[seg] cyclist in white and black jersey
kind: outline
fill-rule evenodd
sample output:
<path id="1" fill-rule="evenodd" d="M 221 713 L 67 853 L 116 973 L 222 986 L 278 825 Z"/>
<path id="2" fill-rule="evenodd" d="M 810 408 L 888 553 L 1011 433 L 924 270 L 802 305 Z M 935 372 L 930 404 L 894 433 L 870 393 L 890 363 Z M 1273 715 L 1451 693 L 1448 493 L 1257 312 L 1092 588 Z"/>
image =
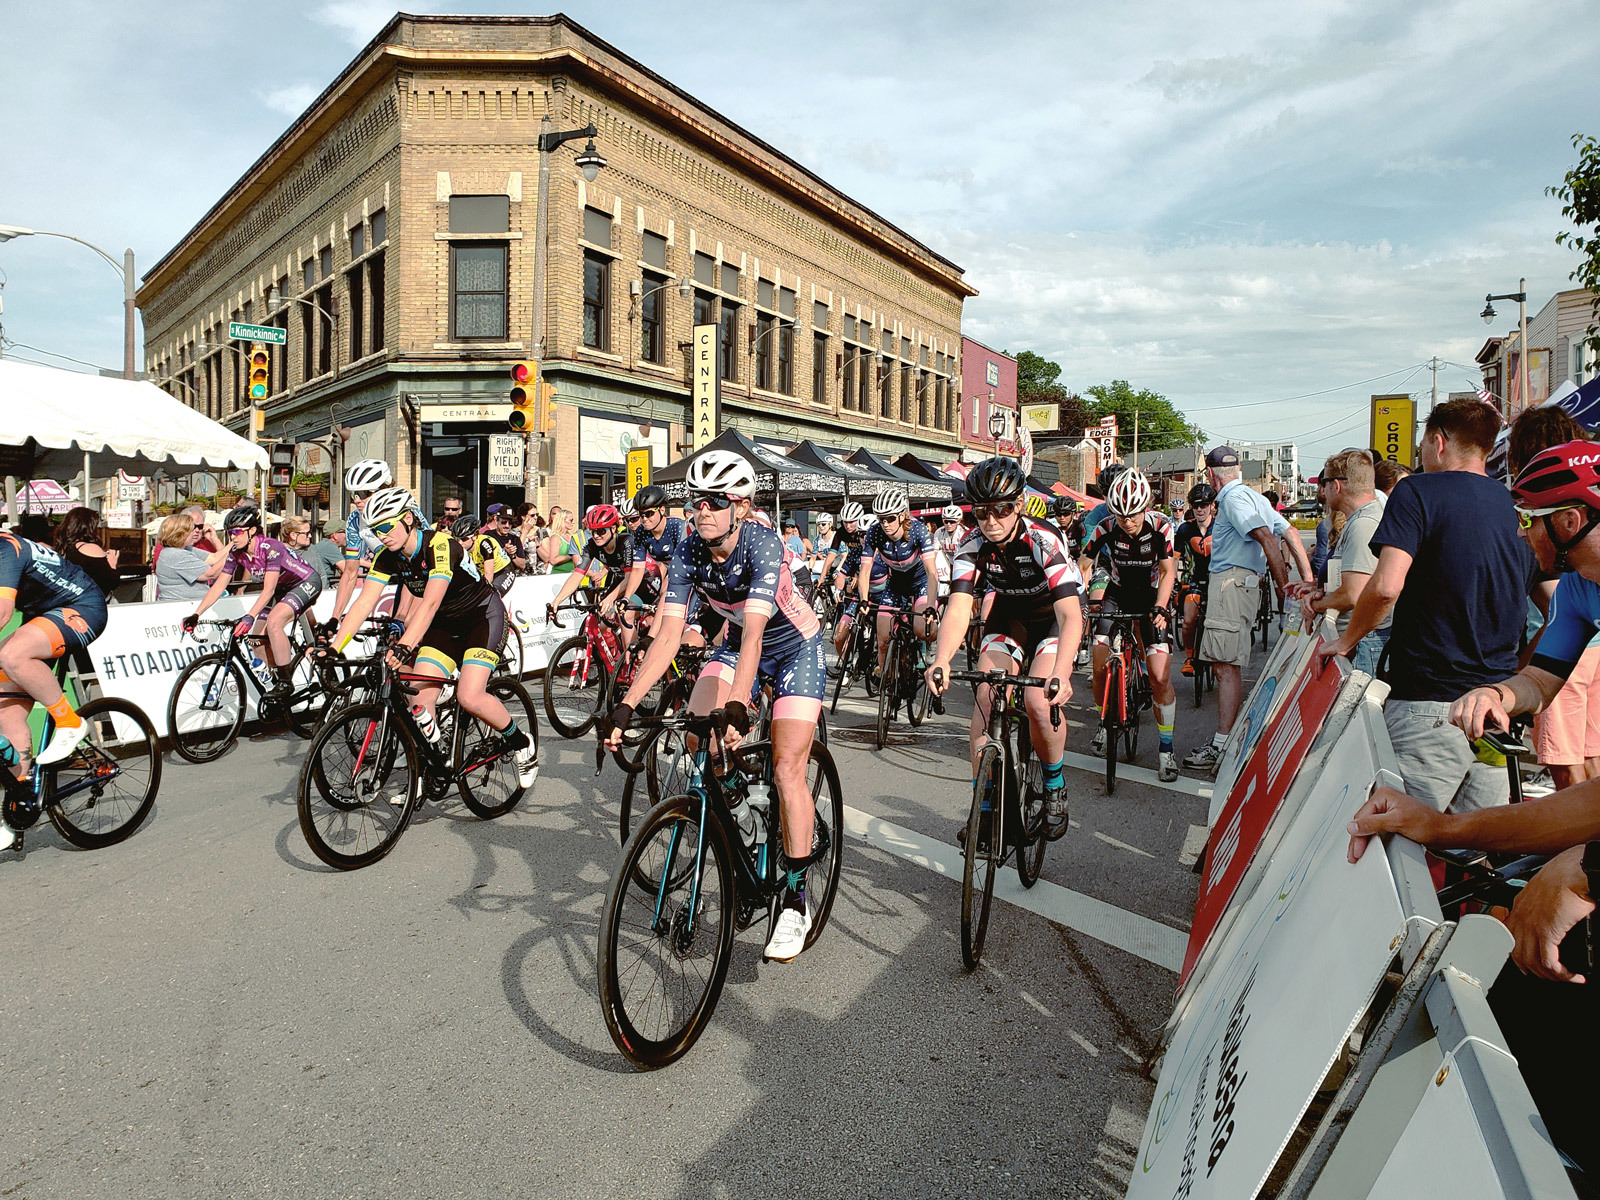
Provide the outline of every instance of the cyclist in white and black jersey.
<path id="1" fill-rule="evenodd" d="M 346 539 L 331 619 L 336 622 L 344 613 L 352 596 L 374 560 L 385 548 L 382 542 L 372 531 L 362 513 L 367 500 L 374 492 L 392 486 L 393 474 L 386 461 L 369 458 L 353 464 L 346 472 L 344 485 L 352 505 L 346 524 Z M 420 528 L 431 525 L 414 499 L 410 498 L 407 510 L 415 516 Z M 379 602 L 377 611 L 383 616 L 394 602 L 391 592 Z"/>

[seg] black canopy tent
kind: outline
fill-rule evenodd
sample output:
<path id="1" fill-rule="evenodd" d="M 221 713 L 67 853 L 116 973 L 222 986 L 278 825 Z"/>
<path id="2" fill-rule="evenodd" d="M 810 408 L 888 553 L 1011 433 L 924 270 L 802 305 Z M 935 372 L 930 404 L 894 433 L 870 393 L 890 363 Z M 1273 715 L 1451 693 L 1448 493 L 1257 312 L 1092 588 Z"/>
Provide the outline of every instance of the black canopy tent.
<path id="1" fill-rule="evenodd" d="M 884 483 L 894 483 L 905 487 L 909 498 L 913 501 L 921 500 L 933 504 L 949 504 L 954 491 L 953 481 L 935 481 L 907 471 L 880 458 L 864 448 L 859 448 L 846 460 L 868 468 Z"/>
<path id="2" fill-rule="evenodd" d="M 757 474 L 757 503 L 770 503 L 774 510 L 774 522 L 781 528 L 782 505 L 787 502 L 791 508 L 842 502 L 847 488 L 842 474 L 809 462 L 798 461 L 771 447 L 758 444 L 736 429 L 727 428 L 708 444 L 693 454 L 653 473 L 652 482 L 662 486 L 670 500 L 686 504 L 688 492 L 685 480 L 690 466 L 696 459 L 713 450 L 728 450 L 740 455 L 749 461 Z"/>
<path id="3" fill-rule="evenodd" d="M 951 487 L 953 501 L 957 503 L 965 503 L 964 481 L 958 477 L 945 473 L 931 463 L 907 452 L 894 461 L 893 465 L 909 474 L 917 475 Z"/>
<path id="4" fill-rule="evenodd" d="M 871 467 L 851 460 L 844 451 L 819 445 L 809 440 L 804 440 L 789 449 L 788 456 L 793 460 L 819 470 L 832 472 L 845 480 L 847 498 L 859 500 L 872 497 L 887 481 L 885 477 Z"/>

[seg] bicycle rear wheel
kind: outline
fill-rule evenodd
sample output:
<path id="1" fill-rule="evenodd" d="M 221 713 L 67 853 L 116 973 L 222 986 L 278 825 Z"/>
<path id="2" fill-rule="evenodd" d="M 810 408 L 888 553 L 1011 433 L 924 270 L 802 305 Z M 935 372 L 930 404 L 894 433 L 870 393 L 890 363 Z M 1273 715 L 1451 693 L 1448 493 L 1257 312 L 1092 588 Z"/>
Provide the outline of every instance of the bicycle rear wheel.
<path id="1" fill-rule="evenodd" d="M 593 726 L 609 690 L 608 673 L 597 655 L 589 655 L 587 635 L 578 634 L 561 643 L 547 665 L 543 682 L 543 703 L 552 728 L 564 739 L 580 738 Z"/>
<path id="2" fill-rule="evenodd" d="M 506 753 L 480 766 L 473 765 L 486 741 L 499 737 L 488 725 L 459 710 L 456 719 L 470 722 L 464 731 L 462 743 L 462 761 L 470 768 L 457 775 L 457 790 L 465 806 L 479 819 L 495 819 L 514 808 L 526 791 L 520 781 L 520 772 L 515 754 Z M 520 730 L 527 734 L 537 765 L 539 746 L 538 722 L 532 699 L 523 685 L 511 676 L 502 676 L 491 681 L 487 691 L 503 703 Z"/>
<path id="3" fill-rule="evenodd" d="M 111 845 L 130 837 L 146 818 L 158 793 L 163 762 L 152 722 L 136 704 L 126 699 L 103 697 L 82 705 L 77 714 L 89 728 L 89 734 L 68 759 L 47 771 L 46 811 L 54 827 L 69 843 L 92 850 Z"/>
<path id="4" fill-rule="evenodd" d="M 174 748 L 186 760 L 199 764 L 214 761 L 232 746 L 244 721 L 246 705 L 246 683 L 243 670 L 233 658 L 221 650 L 197 656 L 180 671 L 169 697 L 167 709 L 167 724 Z"/>
<path id="5" fill-rule="evenodd" d="M 925 718 L 930 702 L 930 695 L 923 672 L 918 665 L 919 655 L 913 654 L 905 664 L 904 694 L 906 698 L 907 717 L 912 728 L 918 728 Z"/>
<path id="6" fill-rule="evenodd" d="M 963 965 L 967 971 L 976 970 L 980 960 L 991 907 L 995 876 L 1001 861 L 1000 840 L 1003 835 L 1001 815 L 1001 756 L 998 747 L 989 744 L 982 752 L 974 785 L 965 842 L 961 919 L 961 948 Z M 995 798 L 987 841 L 980 844 L 982 822 L 982 802 L 986 794 Z"/>
<path id="7" fill-rule="evenodd" d="M 875 747 L 880 750 L 886 747 L 890 720 L 898 690 L 898 678 L 900 666 L 901 646 L 899 637 L 892 637 L 885 660 L 878 697 L 878 714 L 875 735 Z"/>
<path id="8" fill-rule="evenodd" d="M 1114 794 L 1116 785 L 1116 766 L 1122 722 L 1121 713 L 1127 706 L 1126 690 L 1120 657 L 1114 656 L 1107 660 L 1103 695 L 1104 699 L 1102 726 L 1105 732 L 1105 775 L 1107 796 Z"/>
<path id="9" fill-rule="evenodd" d="M 859 624 L 852 626 L 844 651 L 837 659 L 838 674 L 835 680 L 833 695 L 829 711 L 836 715 L 840 697 L 853 684 L 855 662 L 857 655 L 857 642 L 859 638 Z"/>
<path id="10" fill-rule="evenodd" d="M 416 746 L 399 729 L 392 710 L 378 703 L 348 707 L 322 728 L 309 746 L 298 782 L 297 807 L 301 831 L 313 853 L 324 863 L 342 870 L 357 869 L 375 863 L 390 852 L 408 824 L 421 795 L 422 779 Z"/>
<path id="11" fill-rule="evenodd" d="M 677 1060 L 692 1047 L 710 1020 L 725 979 L 735 933 L 736 900 L 732 850 L 725 830 L 698 799 L 676 795 L 652 810 L 629 840 L 608 889 L 602 916 L 597 954 L 597 973 L 604 1020 L 614 1043 L 627 1059 L 642 1068 L 657 1069 Z"/>

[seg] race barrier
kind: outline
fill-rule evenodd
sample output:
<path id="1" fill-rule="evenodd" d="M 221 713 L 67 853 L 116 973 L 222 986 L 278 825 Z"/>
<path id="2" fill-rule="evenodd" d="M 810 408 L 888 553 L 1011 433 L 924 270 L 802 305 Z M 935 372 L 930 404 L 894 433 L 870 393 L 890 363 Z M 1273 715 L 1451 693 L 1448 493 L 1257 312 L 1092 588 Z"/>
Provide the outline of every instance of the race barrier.
<path id="1" fill-rule="evenodd" d="M 179 671 L 196 657 L 220 646 L 219 629 L 196 631 L 201 640 L 183 636 L 180 622 L 196 608 L 194 600 L 109 605 L 107 628 L 88 650 L 105 695 L 125 698 L 139 705 L 152 720 L 158 736 L 166 736 L 168 699 Z M 580 631 L 580 619 L 574 614 L 564 614 L 564 627 L 546 625 L 545 610 L 567 577 L 563 575 L 518 577 L 503 597 L 510 619 L 521 636 L 522 660 L 517 659 L 515 638 L 510 641 L 507 651 L 508 668 L 522 677 L 541 671 L 560 642 Z M 247 592 L 243 596 L 224 595 L 206 612 L 206 619 L 235 619 L 244 615 L 255 597 Z M 314 620 L 324 621 L 331 615 L 336 589 L 327 587 L 311 609 Z M 255 691 L 248 688 L 247 720 L 255 720 Z M 300 681 L 309 680 L 309 667 L 302 665 Z"/>
<path id="2" fill-rule="evenodd" d="M 1399 786 L 1382 710 L 1388 687 L 1336 660 L 1312 666 L 1312 635 L 1297 630 L 1279 639 L 1229 746 L 1227 790 L 1219 785 L 1201 890 L 1157 1084 L 1127 1193 L 1129 1199 L 1205 1197 L 1247 1200 L 1261 1193 L 1297 1198 L 1571 1196 L 1575 1195 L 1484 998 L 1512 945 L 1505 927 L 1487 916 L 1444 922 L 1422 848 L 1400 838 L 1372 844 L 1356 865 L 1346 862 L 1348 820 L 1378 785 Z"/>

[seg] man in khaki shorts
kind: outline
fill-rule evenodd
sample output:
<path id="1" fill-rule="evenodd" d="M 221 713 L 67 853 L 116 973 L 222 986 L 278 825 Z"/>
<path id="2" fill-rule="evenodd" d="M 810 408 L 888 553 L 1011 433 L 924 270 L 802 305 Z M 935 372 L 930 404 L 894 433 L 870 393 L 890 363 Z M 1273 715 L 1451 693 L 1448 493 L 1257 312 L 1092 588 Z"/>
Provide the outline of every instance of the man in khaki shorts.
<path id="1" fill-rule="evenodd" d="M 1251 649 L 1249 632 L 1258 610 L 1260 577 L 1269 568 L 1280 593 L 1288 587 L 1287 569 L 1281 547 L 1287 546 L 1302 580 L 1314 578 L 1305 549 L 1288 522 L 1262 496 L 1242 484 L 1239 455 L 1231 446 L 1215 446 L 1205 457 L 1210 481 L 1217 492 L 1217 514 L 1212 526 L 1212 551 L 1204 631 L 1198 657 L 1213 664 L 1218 684 L 1219 710 L 1218 729 L 1212 741 L 1197 748 L 1183 760 L 1186 768 L 1214 770 L 1243 701 L 1242 668 L 1248 663 Z"/>

